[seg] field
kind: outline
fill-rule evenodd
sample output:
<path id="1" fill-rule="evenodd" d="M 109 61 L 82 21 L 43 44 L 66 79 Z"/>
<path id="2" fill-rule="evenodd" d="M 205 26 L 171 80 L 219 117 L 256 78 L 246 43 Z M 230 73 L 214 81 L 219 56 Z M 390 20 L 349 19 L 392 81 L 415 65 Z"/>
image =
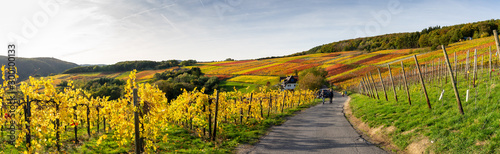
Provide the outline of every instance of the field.
<path id="1" fill-rule="evenodd" d="M 292 57 L 279 58 L 259 60 L 227 61 L 204 63 L 200 63 L 200 67 L 205 74 L 212 75 L 231 75 L 235 77 L 228 80 L 238 80 L 235 82 L 242 82 L 240 76 L 246 77 L 244 82 L 259 85 L 264 85 L 266 84 L 257 79 L 260 76 L 272 76 L 277 77 L 281 76 L 294 75 L 294 71 L 299 71 L 314 67 L 320 67 L 324 68 L 329 72 L 327 78 L 333 84 L 346 88 L 357 86 L 360 80 L 359 76 L 363 76 L 369 72 L 377 72 L 376 67 L 385 67 L 389 64 L 400 67 L 392 63 L 402 60 L 407 65 L 414 65 L 413 55 L 418 55 L 421 64 L 430 64 L 442 59 L 442 50 L 438 49 L 430 52 L 429 49 L 404 49 L 400 50 L 384 50 L 370 53 L 359 51 L 342 52 L 334 53 L 314 54 Z M 484 55 L 490 46 L 495 52 L 496 48 L 493 37 L 488 37 L 451 44 L 446 48 L 449 54 L 457 53 L 459 63 L 465 63 L 465 54 L 468 50 L 472 53 L 474 49 L 478 49 L 480 54 Z M 387 69 L 382 69 L 382 74 L 387 74 Z M 496 57 L 492 60 L 496 61 L 498 58 Z M 452 61 L 455 59 L 450 57 Z M 255 78 L 251 79 L 247 77 Z"/>
<path id="2" fill-rule="evenodd" d="M 278 58 L 259 60 L 225 61 L 201 63 L 196 65 L 208 76 L 216 76 L 220 79 L 229 81 L 229 85 L 221 85 L 227 87 L 237 84 L 232 82 L 245 83 L 247 87 L 250 85 L 261 86 L 266 85 L 268 80 L 273 85 L 278 83 L 278 77 L 288 76 L 306 69 L 314 67 L 320 67 L 325 68 L 328 72 L 328 81 L 341 87 L 351 89 L 357 85 L 361 79 L 360 76 L 364 76 L 369 72 L 377 72 L 376 67 L 385 68 L 389 63 L 398 70 L 399 64 L 393 63 L 401 60 L 407 65 L 414 65 L 413 55 L 418 55 L 420 64 L 429 65 L 443 59 L 441 49 L 430 51 L 427 49 L 401 49 L 385 50 L 373 52 L 353 51 L 348 51 L 333 53 L 323 53 L 313 54 L 291 57 Z M 454 61 L 453 54 L 457 53 L 459 65 L 465 63 L 467 51 L 473 52 L 474 49 L 478 49 L 480 55 L 485 55 L 490 45 L 494 52 L 496 48 L 493 36 L 450 44 L 447 48 L 451 61 Z M 86 81 L 97 78 L 104 77 L 121 79 L 125 80 L 128 79 L 128 72 L 117 72 L 107 73 L 103 72 L 101 73 L 61 74 L 52 76 L 56 84 L 64 80 L 81 80 Z M 137 76 L 138 82 L 146 82 L 150 81 L 154 74 L 165 71 L 170 69 L 165 69 L 161 70 L 152 70 L 138 71 Z M 387 69 L 381 69 L 383 75 L 388 75 Z M 496 61 L 499 57 L 494 57 L 492 61 Z M 478 60 L 482 60 L 481 56 Z"/>
<path id="3" fill-rule="evenodd" d="M 162 110 L 147 111 L 155 116 L 147 116 L 142 128 L 147 137 L 146 152 L 185 152 L 190 153 L 211 152 L 231 152 L 238 144 L 255 142 L 270 126 L 283 122 L 283 117 L 303 108 L 314 104 L 312 91 L 308 91 L 308 100 L 306 104 L 299 105 L 302 95 L 276 91 L 265 91 L 262 87 L 279 84 L 279 78 L 314 67 L 324 68 L 328 73 L 327 79 L 330 83 L 353 92 L 351 106 L 354 115 L 373 128 L 382 128 L 395 148 L 394 152 L 407 151 L 416 143 L 424 143 L 423 152 L 450 153 L 500 153 L 500 111 L 499 60 L 498 55 L 493 55 L 492 80 L 489 79 L 489 50 L 496 51 L 493 37 L 478 39 L 450 44 L 446 48 L 452 67 L 458 76 L 458 91 L 463 108 L 463 116 L 458 109 L 453 87 L 446 71 L 442 49 L 431 51 L 426 48 L 421 49 L 385 50 L 373 52 L 355 51 L 332 53 L 322 53 L 298 56 L 257 60 L 229 61 L 200 63 L 196 65 L 208 76 L 215 76 L 222 80 L 220 86 L 222 108 L 220 126 L 212 127 L 212 112 L 216 108 L 212 102 L 215 96 L 203 94 L 202 92 L 186 92 L 177 99 L 167 101 L 159 90 L 148 84 L 141 84 L 139 95 L 143 109 L 153 106 L 163 106 Z M 126 72 L 108 72 L 69 74 L 61 74 L 31 82 L 21 89 L 26 90 L 26 95 L 42 104 L 35 106 L 36 110 L 46 110 L 54 115 L 64 115 L 71 118 L 63 118 L 60 125 L 55 124 L 62 116 L 44 117 L 40 115 L 37 120 L 43 124 L 31 124 L 32 129 L 50 132 L 46 135 L 35 135 L 39 140 L 34 143 L 36 152 L 56 152 L 56 145 L 63 145 L 62 151 L 78 153 L 111 151 L 121 153 L 133 151 L 132 135 L 128 133 L 133 131 L 131 119 L 135 109 L 125 104 L 130 104 L 132 97 L 131 84 L 151 82 L 154 74 L 170 70 L 145 70 L 134 73 Z M 55 93 L 54 86 L 66 80 L 74 80 L 75 84 L 102 77 L 135 81 L 127 83 L 126 96 L 115 102 L 85 98 L 85 92 L 72 89 L 68 89 L 65 93 Z M 3 143 L 0 147 L 17 152 L 22 152 L 28 148 L 19 141 L 18 148 Z M 473 54 L 477 49 L 478 79 L 473 83 Z M 403 78 L 408 80 L 411 104 L 408 100 Z M 417 73 L 420 68 L 422 72 L 426 90 L 424 91 Z M 218 135 L 213 143 L 210 128 L 217 128 Z M 399 99 L 395 100 L 393 87 L 390 81 L 390 75 L 394 76 L 395 92 Z M 108 124 L 106 128 L 99 119 L 107 118 Z M 83 143 L 73 143 L 77 135 Z M 420 65 L 417 69 L 414 56 L 416 56 Z M 263 117 L 265 111 L 270 112 L 270 116 Z M 77 128 L 76 135 L 72 134 L 72 128 Z M 109 106 L 121 102 L 123 106 Z M 59 105 L 55 101 L 49 98 L 58 98 Z M 84 127 L 77 127 L 79 120 Z M 277 104 L 267 104 L 268 100 Z M 403 77 L 403 68 L 407 76 Z M 6 138 L 4 131 L 1 138 Z M 35 89 L 46 89 L 40 92 Z M 425 92 L 430 101 L 426 100 Z M 61 104 L 66 106 L 58 108 Z"/>

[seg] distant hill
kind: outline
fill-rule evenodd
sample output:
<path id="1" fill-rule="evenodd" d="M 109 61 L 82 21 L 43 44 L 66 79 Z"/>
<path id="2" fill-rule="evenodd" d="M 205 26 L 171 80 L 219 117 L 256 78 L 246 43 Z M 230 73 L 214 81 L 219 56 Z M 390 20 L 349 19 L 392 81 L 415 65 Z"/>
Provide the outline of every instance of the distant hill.
<path id="1" fill-rule="evenodd" d="M 53 73 L 56 74 L 60 73 L 68 69 L 73 68 L 78 66 L 77 64 L 60 60 L 55 58 L 26 58 L 16 57 L 16 66 L 18 69 L 19 80 L 24 80 L 29 78 L 29 76 L 47 76 Z M 6 56 L 0 56 L 0 65 L 7 65 L 8 61 Z"/>

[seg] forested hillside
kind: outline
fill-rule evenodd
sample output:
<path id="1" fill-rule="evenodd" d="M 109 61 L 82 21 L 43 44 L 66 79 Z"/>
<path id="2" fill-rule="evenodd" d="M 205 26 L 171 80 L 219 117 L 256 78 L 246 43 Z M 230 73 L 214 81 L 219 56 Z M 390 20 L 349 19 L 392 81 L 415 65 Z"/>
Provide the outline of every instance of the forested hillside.
<path id="1" fill-rule="evenodd" d="M 367 51 L 376 51 L 390 49 L 398 49 L 421 48 L 430 47 L 432 51 L 442 44 L 447 45 L 453 43 L 463 41 L 467 39 L 475 39 L 487 37 L 492 35 L 492 31 L 500 28 L 500 20 L 490 20 L 471 23 L 448 26 L 440 27 L 442 26 L 437 26 L 426 28 L 419 32 L 401 33 L 389 34 L 371 37 L 345 40 L 317 46 L 307 51 L 294 54 L 292 55 L 300 55 L 316 53 L 327 53 L 343 51 L 352 51 L 356 50 Z"/>

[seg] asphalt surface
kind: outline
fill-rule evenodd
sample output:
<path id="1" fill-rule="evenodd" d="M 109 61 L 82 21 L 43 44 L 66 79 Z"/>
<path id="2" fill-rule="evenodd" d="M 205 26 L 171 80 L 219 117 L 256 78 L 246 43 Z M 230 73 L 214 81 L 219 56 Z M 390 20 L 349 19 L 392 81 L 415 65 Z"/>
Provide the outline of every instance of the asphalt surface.
<path id="1" fill-rule="evenodd" d="M 347 101 L 347 97 L 337 97 L 341 94 L 336 93 L 332 104 L 329 103 L 329 99 L 325 99 L 325 104 L 320 104 L 305 110 L 291 118 L 282 125 L 273 127 L 270 133 L 261 139 L 259 143 L 254 146 L 248 153 L 253 154 L 260 153 L 270 153 L 274 154 L 283 153 L 325 153 L 332 154 L 336 153 L 343 154 L 370 154 L 387 153 L 387 152 L 364 140 L 351 126 L 344 116 L 343 109 L 343 104 Z"/>

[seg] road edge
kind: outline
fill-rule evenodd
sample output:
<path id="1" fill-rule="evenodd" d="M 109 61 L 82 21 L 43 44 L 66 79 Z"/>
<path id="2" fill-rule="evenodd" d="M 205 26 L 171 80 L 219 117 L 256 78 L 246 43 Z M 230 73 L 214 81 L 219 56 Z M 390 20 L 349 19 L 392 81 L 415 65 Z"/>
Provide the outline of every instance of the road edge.
<path id="1" fill-rule="evenodd" d="M 360 136 L 362 138 L 366 141 L 384 150 L 389 153 L 408 153 L 405 151 L 400 150 L 397 146 L 393 144 L 391 140 L 389 139 L 387 134 L 393 131 L 393 130 L 384 129 L 384 127 L 374 128 L 368 127 L 370 126 L 357 118 L 352 114 L 352 110 L 350 107 L 350 103 L 351 99 L 348 95 L 348 99 L 344 102 L 342 109 L 344 116 L 350 124 L 351 126 Z"/>

